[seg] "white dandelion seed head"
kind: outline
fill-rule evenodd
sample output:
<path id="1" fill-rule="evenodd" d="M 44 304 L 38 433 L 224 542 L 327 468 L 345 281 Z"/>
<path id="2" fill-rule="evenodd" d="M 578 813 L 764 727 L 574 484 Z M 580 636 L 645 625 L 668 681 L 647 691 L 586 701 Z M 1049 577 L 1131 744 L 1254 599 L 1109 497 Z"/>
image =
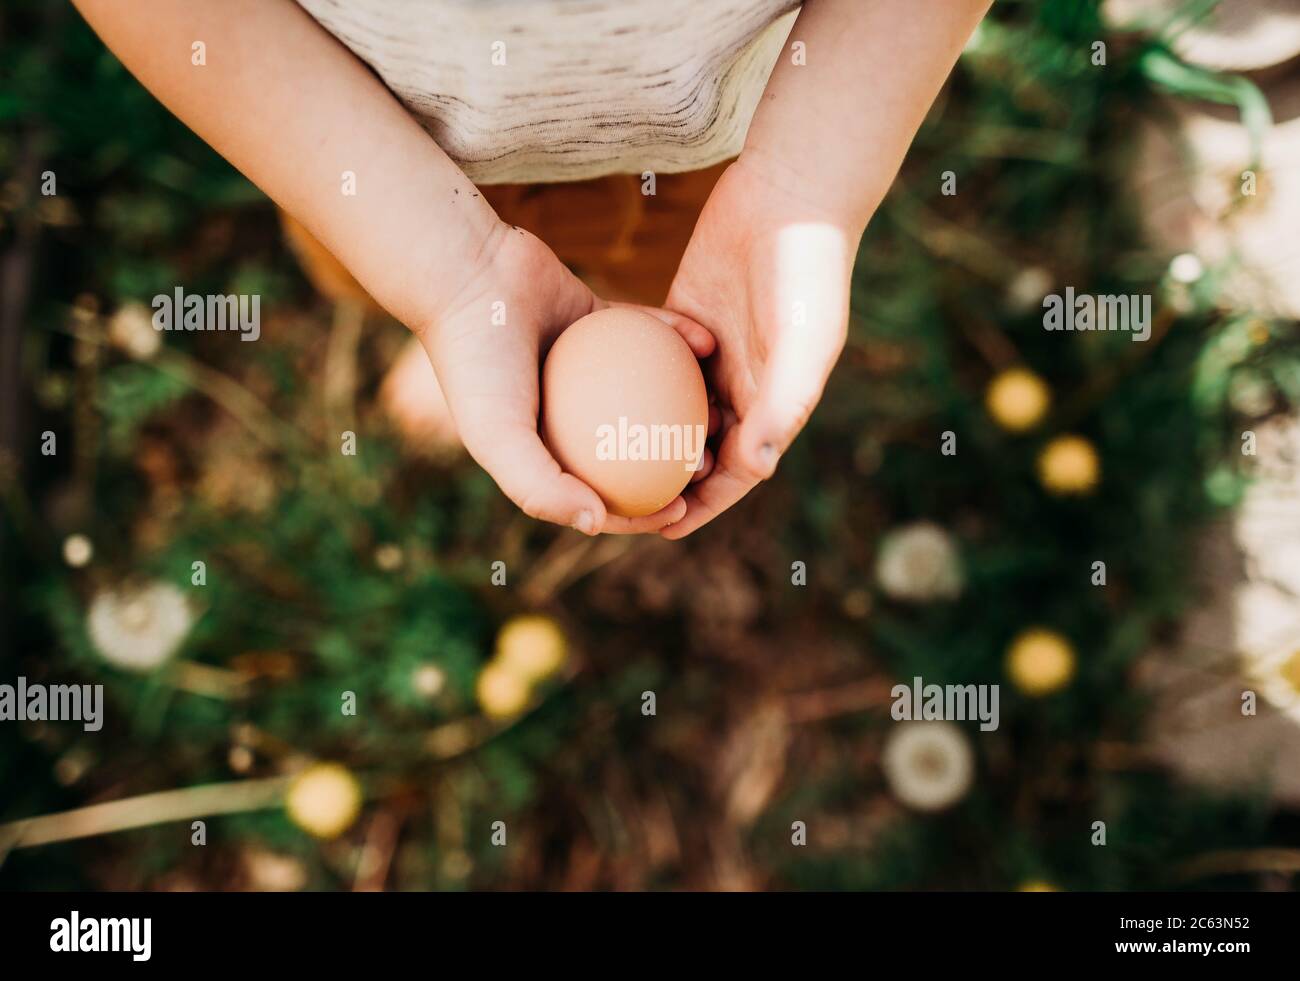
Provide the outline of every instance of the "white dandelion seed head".
<path id="1" fill-rule="evenodd" d="M 183 593 L 170 583 L 150 582 L 137 587 L 100 591 L 92 600 L 87 618 L 87 629 L 93 645 L 107 663 L 129 670 L 149 671 L 158 667 L 173 655 L 186 637 L 193 623 L 193 614 Z"/>
<path id="2" fill-rule="evenodd" d="M 154 328 L 149 308 L 138 302 L 128 302 L 118 309 L 110 320 L 108 327 L 108 337 L 111 343 L 136 360 L 147 360 L 153 357 L 161 347 L 161 334 Z"/>
<path id="3" fill-rule="evenodd" d="M 1029 266 L 1018 272 L 1006 286 L 1005 300 L 1009 308 L 1015 313 L 1025 313 L 1040 308 L 1044 297 L 1053 289 L 1053 277 L 1047 269 L 1039 266 Z"/>
<path id="4" fill-rule="evenodd" d="M 1199 280 L 1204 274 L 1204 266 L 1199 257 L 1192 253 L 1182 253 L 1171 260 L 1168 270 L 1170 276 L 1174 281 L 1185 284 L 1192 284 Z"/>
<path id="5" fill-rule="evenodd" d="M 69 567 L 76 568 L 81 568 L 88 564 L 94 555 L 93 542 L 86 536 L 80 533 L 67 536 L 63 543 L 62 552 L 64 560 Z"/>
<path id="6" fill-rule="evenodd" d="M 964 586 L 964 576 L 957 548 L 952 538 L 944 529 L 930 522 L 918 522 L 892 530 L 881 541 L 876 567 L 877 579 L 885 593 L 895 599 L 923 602 L 931 600 L 956 598 Z"/>
<path id="7" fill-rule="evenodd" d="M 418 666 L 412 673 L 412 685 L 415 691 L 423 697 L 431 699 L 436 697 L 443 691 L 446 681 L 445 673 L 438 665 L 430 663 Z"/>
<path id="8" fill-rule="evenodd" d="M 973 752 L 968 739 L 960 727 L 945 721 L 918 721 L 900 723 L 887 740 L 882 757 L 882 768 L 892 793 L 902 804 L 920 811 L 939 811 L 954 805 L 966 795 L 974 780 L 975 764 Z"/>

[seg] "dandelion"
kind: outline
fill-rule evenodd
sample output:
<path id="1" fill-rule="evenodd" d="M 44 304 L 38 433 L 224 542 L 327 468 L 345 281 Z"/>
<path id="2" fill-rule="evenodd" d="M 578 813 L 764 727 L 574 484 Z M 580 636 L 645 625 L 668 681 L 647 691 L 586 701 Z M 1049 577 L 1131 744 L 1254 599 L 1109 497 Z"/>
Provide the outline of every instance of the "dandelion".
<path id="1" fill-rule="evenodd" d="M 1168 270 L 1170 277 L 1176 282 L 1184 284 L 1193 284 L 1204 276 L 1204 267 L 1199 257 L 1192 253 L 1182 253 L 1174 258 L 1170 263 Z"/>
<path id="2" fill-rule="evenodd" d="M 513 671 L 498 663 L 488 663 L 479 675 L 476 687 L 477 698 L 484 713 L 493 719 L 506 719 L 517 715 L 526 708 L 531 696 L 531 689 L 528 683 Z"/>
<path id="3" fill-rule="evenodd" d="M 1023 432 L 1035 426 L 1045 415 L 1051 399 L 1050 389 L 1040 376 L 1024 368 L 1013 368 L 1001 372 L 991 381 L 986 392 L 985 403 L 988 413 L 999 426 L 1011 432 Z"/>
<path id="4" fill-rule="evenodd" d="M 352 825 L 360 812 L 362 797 L 360 785 L 351 772 L 340 763 L 315 763 L 308 767 L 293 780 L 286 793 L 285 805 L 288 816 L 296 825 L 313 836 L 324 839 L 336 838 Z"/>
<path id="5" fill-rule="evenodd" d="M 1296 721 L 1300 723 L 1300 646 L 1292 648 L 1283 647 L 1271 653 L 1262 655 L 1247 655 L 1246 660 L 1247 673 L 1267 700 Z"/>
<path id="6" fill-rule="evenodd" d="M 177 587 L 164 582 L 150 582 L 134 588 L 101 591 L 92 599 L 87 618 L 88 633 L 93 646 L 108 663 L 127 670 L 150 671 L 167 661 L 182 644 L 193 623 L 193 615 L 185 597 Z"/>
<path id="7" fill-rule="evenodd" d="M 138 302 L 130 302 L 119 308 L 110 319 L 108 327 L 108 340 L 135 360 L 150 360 L 161 348 L 161 333 L 154 328 L 149 308 Z"/>
<path id="8" fill-rule="evenodd" d="M 1037 697 L 1054 693 L 1067 685 L 1074 675 L 1076 658 L 1071 644 L 1061 634 L 1042 628 L 1030 628 L 1019 634 L 1009 647 L 1007 657 L 1007 671 L 1016 687 L 1026 695 Z"/>
<path id="9" fill-rule="evenodd" d="M 242 864 L 246 879 L 252 889 L 260 891 L 286 892 L 300 890 L 307 884 L 308 874 L 304 863 L 294 856 L 275 853 L 261 848 L 253 847 L 242 853 Z"/>
<path id="10" fill-rule="evenodd" d="M 81 568 L 87 565 L 93 557 L 94 552 L 91 540 L 83 534 L 74 534 L 69 536 L 64 540 L 62 550 L 64 560 L 69 567 L 76 568 Z"/>
<path id="11" fill-rule="evenodd" d="M 538 615 L 517 616 L 507 622 L 498 636 L 496 660 L 504 667 L 517 675 L 528 685 L 532 685 L 554 674 L 562 668 L 567 658 L 567 645 L 565 636 L 556 622 L 548 617 Z"/>
<path id="12" fill-rule="evenodd" d="M 1029 266 L 1016 274 L 1006 287 L 1005 297 L 1007 305 L 1014 313 L 1025 313 L 1039 307 L 1043 299 L 1053 287 L 1053 280 L 1050 272 L 1042 267 Z"/>
<path id="13" fill-rule="evenodd" d="M 392 543 L 385 543 L 378 546 L 374 552 L 374 560 L 376 567 L 382 571 L 389 572 L 395 571 L 401 567 L 404 561 L 404 555 L 400 546 Z"/>
<path id="14" fill-rule="evenodd" d="M 964 732 L 953 723 L 944 721 L 903 722 L 890 736 L 883 751 L 882 766 L 891 790 L 896 798 L 905 805 L 921 811 L 939 811 L 951 807 L 965 796 L 973 783 L 975 767 L 973 751 Z"/>
<path id="15" fill-rule="evenodd" d="M 1077 435 L 1065 435 L 1053 439 L 1043 450 L 1037 459 L 1037 468 L 1040 481 L 1049 492 L 1061 495 L 1082 494 L 1094 489 L 1100 477 L 1100 464 L 1098 455 L 1091 442 Z"/>
<path id="16" fill-rule="evenodd" d="M 430 663 L 417 666 L 412 673 L 411 681 L 413 689 L 420 695 L 428 699 L 436 698 L 443 691 L 446 681 L 445 673 L 438 665 Z"/>
<path id="17" fill-rule="evenodd" d="M 928 522 L 917 522 L 891 531 L 882 540 L 876 565 L 876 576 L 885 593 L 895 599 L 919 602 L 954 598 L 960 594 L 964 583 L 964 575 L 956 547 L 950 535 L 938 525 Z"/>

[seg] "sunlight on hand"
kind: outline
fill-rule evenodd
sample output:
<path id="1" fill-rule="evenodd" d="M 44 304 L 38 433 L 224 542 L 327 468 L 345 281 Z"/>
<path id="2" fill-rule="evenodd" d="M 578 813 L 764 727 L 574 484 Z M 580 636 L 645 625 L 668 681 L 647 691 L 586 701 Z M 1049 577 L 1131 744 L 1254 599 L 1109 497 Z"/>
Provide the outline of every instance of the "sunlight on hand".
<path id="1" fill-rule="evenodd" d="M 771 295 L 774 306 L 764 319 L 772 333 L 766 338 L 768 354 L 761 378 L 759 400 L 764 425 L 755 437 L 767 441 L 776 438 L 781 451 L 818 398 L 841 347 L 848 302 L 849 283 L 846 271 L 852 262 L 851 245 L 843 229 L 828 223 L 794 223 L 780 230 L 776 241 L 775 285 Z"/>

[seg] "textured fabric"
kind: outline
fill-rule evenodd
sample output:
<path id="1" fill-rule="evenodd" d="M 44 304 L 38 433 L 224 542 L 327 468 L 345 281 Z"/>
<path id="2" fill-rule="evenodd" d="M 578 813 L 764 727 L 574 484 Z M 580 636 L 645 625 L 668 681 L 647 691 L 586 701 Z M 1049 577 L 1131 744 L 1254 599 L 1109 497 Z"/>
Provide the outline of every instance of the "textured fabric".
<path id="1" fill-rule="evenodd" d="M 313 17 L 372 68 L 470 178 L 480 184 L 570 181 L 612 174 L 673 173 L 703 168 L 739 154 L 758 99 L 788 36 L 800 0 L 296 0 Z"/>

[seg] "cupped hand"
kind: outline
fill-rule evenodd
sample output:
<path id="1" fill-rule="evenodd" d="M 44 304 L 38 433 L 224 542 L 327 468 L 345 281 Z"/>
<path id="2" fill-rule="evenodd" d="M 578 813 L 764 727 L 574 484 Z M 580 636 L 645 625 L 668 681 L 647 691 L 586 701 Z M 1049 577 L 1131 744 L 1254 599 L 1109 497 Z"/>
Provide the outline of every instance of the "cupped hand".
<path id="1" fill-rule="evenodd" d="M 661 535 L 674 540 L 688 535 L 740 500 L 756 484 L 772 475 L 782 454 L 809 419 L 846 340 L 851 272 L 862 227 L 839 216 L 804 189 L 796 177 L 741 158 L 725 171 L 704 206 L 664 306 L 705 326 L 716 339 L 716 352 L 706 365 L 706 379 L 722 420 L 712 473 L 686 490 L 686 515 L 663 529 Z"/>
<path id="2" fill-rule="evenodd" d="M 431 360 L 461 439 L 469 453 L 494 479 L 505 494 L 530 516 L 574 528 L 586 534 L 655 532 L 680 519 L 687 511 L 682 495 L 654 514 L 632 519 L 610 514 L 597 493 L 575 476 L 565 473 L 538 436 L 539 363 L 559 333 L 579 318 L 608 305 L 588 289 L 541 240 L 525 230 L 500 223 L 485 242 L 480 256 L 467 257 L 470 271 L 459 291 L 430 316 L 428 323 L 415 330 Z M 678 330 L 699 358 L 708 356 L 714 347 L 709 333 L 682 315 L 641 307 Z"/>

